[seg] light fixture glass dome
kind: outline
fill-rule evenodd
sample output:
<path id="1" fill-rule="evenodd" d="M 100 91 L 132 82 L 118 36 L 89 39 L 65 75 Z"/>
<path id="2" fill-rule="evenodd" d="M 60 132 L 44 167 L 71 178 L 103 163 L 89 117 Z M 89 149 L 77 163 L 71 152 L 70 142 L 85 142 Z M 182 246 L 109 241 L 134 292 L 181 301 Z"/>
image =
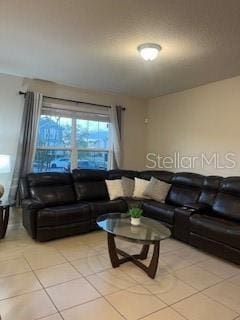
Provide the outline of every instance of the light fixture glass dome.
<path id="1" fill-rule="evenodd" d="M 151 61 L 157 58 L 158 54 L 161 49 L 160 45 L 151 43 L 145 43 L 147 44 L 143 44 L 139 46 L 138 45 L 138 50 L 140 53 L 143 59 L 147 61 Z"/>

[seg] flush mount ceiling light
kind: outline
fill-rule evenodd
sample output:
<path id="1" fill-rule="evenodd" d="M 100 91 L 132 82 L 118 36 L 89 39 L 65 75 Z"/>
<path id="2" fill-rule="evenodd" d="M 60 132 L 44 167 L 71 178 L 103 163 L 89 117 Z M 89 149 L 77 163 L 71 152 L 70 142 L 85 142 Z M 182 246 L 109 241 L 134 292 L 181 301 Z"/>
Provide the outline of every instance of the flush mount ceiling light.
<path id="1" fill-rule="evenodd" d="M 157 58 L 158 54 L 161 49 L 161 46 L 157 44 L 151 43 L 145 43 L 147 44 L 142 44 L 137 47 L 139 48 L 137 48 L 141 55 L 143 59 L 147 61 L 151 61 Z"/>

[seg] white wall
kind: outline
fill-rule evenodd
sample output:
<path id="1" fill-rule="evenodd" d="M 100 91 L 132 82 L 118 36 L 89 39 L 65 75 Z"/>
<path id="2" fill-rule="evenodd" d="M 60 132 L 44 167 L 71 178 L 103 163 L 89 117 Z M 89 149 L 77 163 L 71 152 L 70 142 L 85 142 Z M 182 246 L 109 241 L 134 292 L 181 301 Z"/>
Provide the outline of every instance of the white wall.
<path id="1" fill-rule="evenodd" d="M 11 167 L 11 172 L 7 173 L 0 173 L 0 184 L 3 184 L 6 190 L 3 198 L 7 198 L 9 188 L 11 180 L 12 175 L 12 171 L 14 167 L 19 134 L 20 130 L 21 119 L 23 107 L 23 102 L 21 98 L 18 93 L 19 90 L 23 89 L 23 80 L 22 78 L 3 75 L 0 75 L 0 154 L 10 155 Z"/>
<path id="2" fill-rule="evenodd" d="M 24 98 L 18 94 L 18 90 L 30 90 L 42 92 L 43 94 L 56 97 L 73 99 L 102 104 L 111 105 L 122 104 L 126 109 L 123 118 L 123 168 L 130 169 L 140 170 L 144 168 L 144 158 L 146 151 L 146 133 L 145 135 L 146 126 L 144 122 L 146 115 L 146 100 L 122 95 L 117 95 L 110 93 L 105 93 L 93 92 L 76 88 L 60 85 L 45 81 L 25 79 L 17 77 L 0 74 L 0 154 L 6 154 L 11 156 L 11 172 L 7 174 L 0 174 L 0 184 L 4 185 L 6 190 L 5 194 L 5 198 L 7 197 L 16 155 L 18 139 L 19 135 Z"/>
<path id="3" fill-rule="evenodd" d="M 171 156 L 176 152 L 186 156 L 199 156 L 203 153 L 207 155 L 208 159 L 215 153 L 218 153 L 221 166 L 231 165 L 229 161 L 224 160 L 224 156 L 228 153 L 234 153 L 233 159 L 236 161 L 236 167 L 232 169 L 228 168 L 217 169 L 213 162 L 209 165 L 201 166 L 201 161 L 196 161 L 195 167 L 191 169 L 174 167 L 174 171 L 188 171 L 206 174 L 229 175 L 240 175 L 240 77 L 236 77 L 181 92 L 164 96 L 150 100 L 148 106 L 148 117 L 149 119 L 148 128 L 147 151 L 153 153 L 158 153 L 162 156 Z M 153 164 L 153 162 L 146 161 L 146 164 Z M 189 161 L 184 162 L 185 166 Z"/>

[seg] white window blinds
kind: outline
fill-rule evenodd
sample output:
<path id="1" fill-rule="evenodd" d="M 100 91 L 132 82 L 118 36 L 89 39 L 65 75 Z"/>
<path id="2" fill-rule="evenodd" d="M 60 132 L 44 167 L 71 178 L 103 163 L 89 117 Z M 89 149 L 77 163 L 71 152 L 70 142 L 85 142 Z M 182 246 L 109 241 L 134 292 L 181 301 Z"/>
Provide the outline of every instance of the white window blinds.
<path id="1" fill-rule="evenodd" d="M 88 105 L 83 103 L 79 103 L 69 102 L 48 98 L 44 98 L 42 110 L 42 115 L 55 115 L 72 118 L 80 118 L 86 120 L 90 120 L 104 122 L 110 122 L 110 108 L 106 107 Z"/>

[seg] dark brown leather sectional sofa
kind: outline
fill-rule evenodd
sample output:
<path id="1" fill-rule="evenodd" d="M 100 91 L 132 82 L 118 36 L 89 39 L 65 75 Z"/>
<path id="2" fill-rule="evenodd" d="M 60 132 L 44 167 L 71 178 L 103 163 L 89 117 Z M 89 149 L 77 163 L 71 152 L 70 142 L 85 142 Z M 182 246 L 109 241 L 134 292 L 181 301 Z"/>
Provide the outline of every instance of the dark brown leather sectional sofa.
<path id="1" fill-rule="evenodd" d="M 126 212 L 130 206 L 142 205 L 144 215 L 165 223 L 172 231 L 173 237 L 218 256 L 240 264 L 240 177 L 232 177 L 224 178 L 217 176 L 207 176 L 191 173 L 174 173 L 166 171 L 145 171 L 141 172 L 124 170 L 103 171 L 99 170 L 76 170 L 70 174 L 60 173 L 31 173 L 21 180 L 21 192 L 23 212 L 23 225 L 33 238 L 40 241 L 45 241 L 61 237 L 83 233 L 97 229 L 96 218 L 102 214 L 112 212 Z M 172 184 L 165 203 L 161 203 L 151 200 L 139 200 L 123 198 L 111 201 L 109 199 L 104 179 L 118 179 L 123 176 L 131 178 L 137 177 L 145 179 L 149 179 L 153 176 L 159 179 Z"/>

